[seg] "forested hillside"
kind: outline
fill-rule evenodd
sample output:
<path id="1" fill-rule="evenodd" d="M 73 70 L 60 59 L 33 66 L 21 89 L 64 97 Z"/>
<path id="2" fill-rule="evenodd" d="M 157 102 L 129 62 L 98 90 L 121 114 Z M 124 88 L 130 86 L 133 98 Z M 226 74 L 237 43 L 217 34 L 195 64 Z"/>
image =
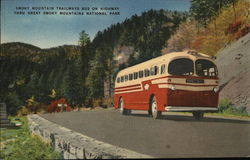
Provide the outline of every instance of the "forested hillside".
<path id="1" fill-rule="evenodd" d="M 191 8 L 189 12 L 183 12 L 159 10 L 151 10 L 144 12 L 126 19 L 122 22 L 114 24 L 96 34 L 91 42 L 89 35 L 83 30 L 79 35 L 79 42 L 77 46 L 66 45 L 48 49 L 44 49 L 20 42 L 1 44 L 0 71 L 1 76 L 0 83 L 1 87 L 0 96 L 0 100 L 6 102 L 8 107 L 9 112 L 14 113 L 23 106 L 27 106 L 27 103 L 32 102 L 31 106 L 48 105 L 53 101 L 61 98 L 65 98 L 71 106 L 90 107 L 97 105 L 111 105 L 115 77 L 118 71 L 124 68 L 150 59 L 172 51 L 181 51 L 187 49 L 194 49 L 209 55 L 216 55 L 217 52 L 248 33 L 250 29 L 249 16 L 249 0 L 222 0 L 218 1 L 204 0 L 191 0 Z M 109 97 L 109 101 L 102 100 Z"/>
<path id="2" fill-rule="evenodd" d="M 165 43 L 178 27 L 181 22 L 185 21 L 188 14 L 182 12 L 158 10 L 150 10 L 139 15 L 135 15 L 127 19 L 120 23 L 114 24 L 102 31 L 98 32 L 91 42 L 88 35 L 84 30 L 80 33 L 78 46 L 62 46 L 46 49 L 41 49 L 38 47 L 18 42 L 12 43 L 1 44 L 1 57 L 0 61 L 1 69 L 0 73 L 2 77 L 0 81 L 1 85 L 1 101 L 6 102 L 9 107 L 9 112 L 14 113 L 22 106 L 25 106 L 31 100 L 34 105 L 48 104 L 52 101 L 60 98 L 64 98 L 69 102 L 71 106 L 92 106 L 95 100 L 104 98 L 104 93 L 106 97 L 112 96 L 113 88 L 113 83 L 115 75 L 120 69 L 149 59 L 161 55 L 161 51 L 166 45 Z M 124 63 L 119 63 L 116 61 L 119 48 L 131 48 L 131 52 L 126 56 L 130 59 L 124 61 Z"/>

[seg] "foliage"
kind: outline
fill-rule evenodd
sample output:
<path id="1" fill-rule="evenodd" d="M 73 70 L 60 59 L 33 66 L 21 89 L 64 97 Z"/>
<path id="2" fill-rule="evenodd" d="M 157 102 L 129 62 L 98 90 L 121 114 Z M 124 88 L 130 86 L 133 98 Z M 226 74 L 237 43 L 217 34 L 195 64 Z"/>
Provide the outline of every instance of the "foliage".
<path id="1" fill-rule="evenodd" d="M 78 41 L 79 45 L 80 46 L 84 47 L 90 43 L 90 39 L 88 34 L 83 30 L 79 35 L 80 35 L 79 42 Z"/>
<path id="2" fill-rule="evenodd" d="M 54 151 L 54 150 L 50 144 L 45 144 L 40 138 L 33 136 L 30 135 L 27 122 L 27 118 L 25 117 L 18 117 L 23 122 L 23 126 L 21 128 L 15 129 L 2 129 L 0 130 L 1 134 L 0 141 L 1 139 L 1 153 L 0 158 L 7 159 L 5 160 L 20 159 L 57 159 L 61 158 L 59 153 Z M 16 117 L 12 117 L 12 121 L 16 118 Z"/>
<path id="3" fill-rule="evenodd" d="M 68 111 L 68 112 L 72 110 L 70 105 L 69 104 L 66 100 L 65 98 L 60 98 L 60 99 L 52 101 L 48 107 L 48 111 L 49 113 L 56 112 L 60 112 L 61 111 L 61 107 L 58 107 L 58 104 L 66 104 L 67 106 L 66 107 L 66 111 Z"/>
<path id="4" fill-rule="evenodd" d="M 216 14 L 212 15 L 206 23 L 206 27 L 199 25 L 199 19 L 196 21 L 191 18 L 179 25 L 178 30 L 171 37 L 167 42 L 167 51 L 180 51 L 186 49 L 194 49 L 203 53 L 210 55 L 214 55 L 222 48 L 233 41 L 245 35 L 250 31 L 249 28 L 250 28 L 249 13 L 248 15 L 249 10 L 250 2 L 245 0 L 237 1 L 231 1 L 216 1 L 218 2 L 203 0 L 199 1 L 193 0 L 191 5 L 199 5 L 203 4 L 205 8 L 200 8 L 197 6 L 193 6 L 190 8 L 198 7 L 202 13 L 202 14 L 206 14 L 206 8 L 213 8 L 213 5 L 218 5 L 220 2 L 220 10 L 218 11 L 215 6 Z M 201 18 L 200 21 L 204 21 Z M 196 20 L 197 18 L 193 15 Z M 225 5 L 222 4 L 225 2 Z"/>
<path id="5" fill-rule="evenodd" d="M 11 113 L 9 114 L 14 114 L 16 113 L 18 108 L 20 108 L 23 104 L 23 103 L 20 99 L 19 95 L 15 92 L 11 92 L 7 93 L 5 100 L 6 105 L 8 106 L 7 108 L 7 112 Z"/>
<path id="6" fill-rule="evenodd" d="M 207 25 L 212 19 L 214 17 L 219 15 L 223 7 L 226 7 L 233 3 L 233 4 L 237 1 L 235 0 L 191 0 L 191 6 L 190 10 L 191 14 L 200 24 Z"/>
<path id="7" fill-rule="evenodd" d="M 210 55 L 212 55 L 216 54 L 218 50 L 222 48 L 229 43 L 237 39 L 238 32 L 241 32 L 242 29 L 250 25 L 250 23 L 248 15 L 249 10 L 250 2 L 245 0 L 242 0 L 237 2 L 234 6 L 232 5 L 228 7 L 223 9 L 218 17 L 216 17 L 209 23 L 207 27 L 206 32 L 200 34 L 203 36 L 207 34 L 206 39 L 203 40 L 202 45 L 200 51 L 206 53 Z M 236 15 L 236 18 L 233 16 L 232 15 Z"/>
<path id="8" fill-rule="evenodd" d="M 17 112 L 17 116 L 25 116 L 32 113 L 31 112 L 26 106 L 21 106 L 21 107 Z"/>
<path id="9" fill-rule="evenodd" d="M 97 99 L 93 100 L 93 106 L 91 106 L 95 108 L 96 107 L 102 107 L 103 106 L 103 102 L 102 98 Z"/>
<path id="10" fill-rule="evenodd" d="M 198 34 L 197 25 L 198 25 L 197 22 L 191 19 L 187 19 L 187 21 L 179 25 L 179 27 L 175 33 L 176 34 L 173 34 L 167 42 L 167 50 L 166 52 L 182 51 L 183 50 L 189 49 L 193 49 L 193 47 L 192 43 L 194 39 L 195 39 Z"/>
<path id="11" fill-rule="evenodd" d="M 103 101 L 103 105 L 105 108 L 110 107 L 114 107 L 114 100 L 111 96 L 110 98 L 104 98 Z"/>
<path id="12" fill-rule="evenodd" d="M 83 84 L 81 83 L 82 79 L 80 70 L 80 66 L 79 61 L 75 61 L 75 62 L 70 64 L 67 70 L 64 81 L 65 81 L 65 92 L 64 94 L 67 99 L 68 100 L 70 104 L 74 105 L 81 104 L 83 99 L 83 89 L 82 91 Z"/>
<path id="13" fill-rule="evenodd" d="M 237 107 L 235 107 L 231 101 L 229 100 L 231 99 L 225 98 L 223 99 L 221 99 L 219 106 L 219 112 L 222 113 L 234 115 L 247 116 L 248 114 L 246 110 L 246 107 L 241 107 L 243 106 Z"/>
<path id="14" fill-rule="evenodd" d="M 107 98 L 100 98 L 94 99 L 93 98 L 91 107 L 95 108 L 96 107 L 100 107 L 104 108 L 113 107 L 114 105 L 113 98 L 111 97 Z"/>

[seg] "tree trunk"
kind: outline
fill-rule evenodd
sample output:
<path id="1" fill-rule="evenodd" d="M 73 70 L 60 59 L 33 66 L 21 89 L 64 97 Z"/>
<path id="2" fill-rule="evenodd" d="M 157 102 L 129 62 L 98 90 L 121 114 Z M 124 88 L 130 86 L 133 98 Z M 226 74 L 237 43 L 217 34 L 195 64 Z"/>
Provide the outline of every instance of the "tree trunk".
<path id="1" fill-rule="evenodd" d="M 234 21 L 236 24 L 236 16 L 235 5 L 235 1 L 233 0 L 233 5 L 234 17 Z"/>

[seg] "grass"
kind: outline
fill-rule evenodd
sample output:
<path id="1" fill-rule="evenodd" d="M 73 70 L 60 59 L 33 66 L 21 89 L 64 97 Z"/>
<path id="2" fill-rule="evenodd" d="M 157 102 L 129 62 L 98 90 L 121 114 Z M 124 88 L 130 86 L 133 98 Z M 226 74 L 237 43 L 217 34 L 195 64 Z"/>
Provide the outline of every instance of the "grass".
<path id="1" fill-rule="evenodd" d="M 28 125 L 28 121 L 26 117 L 12 117 L 10 118 L 12 122 L 17 118 L 19 118 L 23 125 L 21 127 L 13 129 L 2 129 L 1 127 L 0 134 L 1 147 L 0 150 L 1 154 L 0 155 L 0 159 L 11 160 L 18 160 L 39 159 L 58 159 L 60 158 L 60 154 L 53 149 L 50 144 L 47 144 L 42 141 L 39 137 L 31 135 L 29 131 Z"/>
<path id="2" fill-rule="evenodd" d="M 208 116 L 218 116 L 228 118 L 237 118 L 241 119 L 250 120 L 250 116 L 248 115 L 238 115 L 230 113 L 219 112 L 217 113 L 205 113 L 204 117 L 205 115 L 205 117 Z M 192 116 L 192 113 L 190 112 L 168 112 L 168 114 L 174 114 L 187 115 Z"/>
<path id="3" fill-rule="evenodd" d="M 236 118 L 250 120 L 250 116 L 248 115 L 239 115 L 228 113 L 222 113 L 224 112 L 220 113 L 221 112 L 217 113 L 206 113 L 206 115 L 217 116 L 219 116 L 231 118 Z"/>

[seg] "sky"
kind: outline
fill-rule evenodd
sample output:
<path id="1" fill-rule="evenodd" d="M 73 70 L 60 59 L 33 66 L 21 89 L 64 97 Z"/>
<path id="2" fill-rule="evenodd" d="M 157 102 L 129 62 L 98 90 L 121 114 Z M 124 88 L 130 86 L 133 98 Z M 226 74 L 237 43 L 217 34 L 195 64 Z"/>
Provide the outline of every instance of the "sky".
<path id="1" fill-rule="evenodd" d="M 189 0 L 1 0 L 1 43 L 14 42 L 19 42 L 28 43 L 43 48 L 49 48 L 67 44 L 68 45 L 74 45 L 78 44 L 79 34 L 83 29 L 88 34 L 92 40 L 96 33 L 103 30 L 113 24 L 121 22 L 135 14 L 139 15 L 143 12 L 152 9 L 159 10 L 157 9 L 188 11 L 190 7 L 190 4 Z M 86 12 L 104 12 L 99 9 L 103 7 L 114 7 L 119 9 L 112 12 L 119 12 L 121 15 L 109 15 L 110 10 L 104 11 L 108 15 L 86 15 Z M 60 15 L 59 12 L 84 12 L 84 15 Z M 32 7 L 50 7 L 50 10 L 45 9 L 41 10 L 33 10 Z M 44 15 L 43 11 L 57 12 L 57 15 Z M 32 12 L 35 11 L 40 11 L 40 14 L 36 15 L 29 15 L 28 12 Z M 79 10 L 66 10 L 69 6 L 74 8 L 79 7 Z M 89 7 L 90 10 L 81 10 L 82 7 Z M 17 14 L 17 12 L 25 12 L 24 15 Z M 93 7 L 99 10 L 92 10 Z M 18 8 L 22 6 L 22 10 Z M 55 9 L 51 9 L 52 6 Z"/>

